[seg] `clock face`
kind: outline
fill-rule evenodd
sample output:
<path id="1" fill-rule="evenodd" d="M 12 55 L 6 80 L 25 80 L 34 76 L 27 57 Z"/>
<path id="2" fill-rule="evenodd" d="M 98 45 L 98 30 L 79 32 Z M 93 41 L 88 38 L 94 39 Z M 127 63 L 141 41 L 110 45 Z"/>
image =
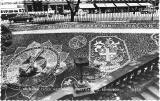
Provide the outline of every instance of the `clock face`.
<path id="1" fill-rule="evenodd" d="M 8 64 L 3 72 L 5 80 L 5 82 L 13 84 L 24 85 L 29 86 L 34 85 L 41 84 L 42 81 L 46 79 L 49 74 L 53 74 L 54 75 L 56 71 L 59 66 L 59 57 L 58 52 L 53 49 L 54 48 L 42 47 L 31 47 L 33 48 L 29 48 L 22 51 L 12 57 L 8 63 Z"/>

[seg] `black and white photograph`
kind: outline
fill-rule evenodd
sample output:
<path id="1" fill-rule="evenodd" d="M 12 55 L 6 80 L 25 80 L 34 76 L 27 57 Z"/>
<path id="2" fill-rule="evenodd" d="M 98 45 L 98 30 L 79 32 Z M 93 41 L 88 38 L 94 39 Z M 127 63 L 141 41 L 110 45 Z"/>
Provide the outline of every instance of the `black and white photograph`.
<path id="1" fill-rule="evenodd" d="M 5 101 L 67 101 L 80 101 L 88 101 L 92 100 L 96 101 L 117 100 L 160 100 L 159 91 L 159 22 L 159 0 L 0 0 L 1 20 L 1 56 L 0 79 L 1 89 L 0 100 Z"/>

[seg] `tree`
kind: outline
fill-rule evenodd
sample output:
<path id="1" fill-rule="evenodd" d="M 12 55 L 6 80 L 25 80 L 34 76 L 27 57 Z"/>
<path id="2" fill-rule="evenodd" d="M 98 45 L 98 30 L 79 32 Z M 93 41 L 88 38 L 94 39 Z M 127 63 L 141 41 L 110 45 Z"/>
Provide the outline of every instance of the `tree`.
<path id="1" fill-rule="evenodd" d="M 12 43 L 12 33 L 9 28 L 2 24 L 1 27 L 1 48 L 3 52 L 7 50 L 8 48 Z"/>
<path id="2" fill-rule="evenodd" d="M 78 0 L 76 4 L 75 5 L 75 1 L 73 0 L 66 0 L 66 1 L 71 12 L 71 22 L 74 22 L 74 17 L 78 11 L 80 2 L 80 0 Z"/>
<path id="3" fill-rule="evenodd" d="M 34 11 L 42 11 L 42 1 L 36 1 L 32 0 L 33 4 L 33 7 Z"/>

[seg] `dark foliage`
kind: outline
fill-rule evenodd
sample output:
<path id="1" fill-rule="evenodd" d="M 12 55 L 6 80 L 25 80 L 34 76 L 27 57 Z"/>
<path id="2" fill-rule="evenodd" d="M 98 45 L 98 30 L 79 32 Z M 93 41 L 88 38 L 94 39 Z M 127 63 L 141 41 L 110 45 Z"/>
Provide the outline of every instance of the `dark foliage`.
<path id="1" fill-rule="evenodd" d="M 2 51 L 5 51 L 7 48 L 8 47 L 12 44 L 12 33 L 9 28 L 2 24 L 1 27 L 1 47 Z"/>

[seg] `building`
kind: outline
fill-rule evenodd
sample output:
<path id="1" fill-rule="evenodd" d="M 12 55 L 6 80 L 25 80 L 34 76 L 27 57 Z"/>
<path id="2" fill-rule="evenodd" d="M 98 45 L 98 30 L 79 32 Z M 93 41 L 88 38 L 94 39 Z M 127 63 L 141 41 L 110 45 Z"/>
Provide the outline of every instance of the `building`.
<path id="1" fill-rule="evenodd" d="M 157 6 L 157 10 L 159 7 L 158 8 L 159 1 L 157 0 L 81 0 L 81 3 L 79 5 L 79 9 L 83 9 L 81 10 L 86 11 L 89 13 L 105 13 L 122 12 L 137 12 L 142 10 L 146 8 L 146 7 L 153 6 Z M 8 4 L 9 3 L 16 4 L 20 4 L 24 5 L 25 11 L 25 12 L 34 13 L 36 12 L 47 13 L 51 12 L 53 14 L 63 14 L 64 12 L 69 10 L 68 4 L 67 4 L 66 0 L 14 0 L 11 2 L 7 2 L 6 0 L 2 0 L 2 5 Z M 77 0 L 72 0 L 74 4 L 75 2 L 76 4 Z"/>
<path id="2" fill-rule="evenodd" d="M 25 6 L 22 0 L 15 0 L 11 1 L 3 0 L 1 2 L 1 18 L 3 19 L 7 19 L 16 15 L 19 14 L 25 13 Z"/>
<path id="3" fill-rule="evenodd" d="M 26 5 L 26 9 L 28 12 L 43 11 L 53 10 L 55 14 L 56 13 L 61 13 L 65 10 L 69 10 L 68 4 L 67 4 L 66 0 L 24 0 L 24 4 Z M 86 0 L 81 0 L 81 3 L 84 2 L 88 1 Z M 73 2 L 76 3 L 76 2 L 77 1 Z"/>
<path id="4" fill-rule="evenodd" d="M 159 1 L 157 0 L 92 0 L 92 1 L 100 11 L 105 12 L 135 12 L 140 11 L 148 7 L 153 6 L 157 6 L 158 8 Z"/>

